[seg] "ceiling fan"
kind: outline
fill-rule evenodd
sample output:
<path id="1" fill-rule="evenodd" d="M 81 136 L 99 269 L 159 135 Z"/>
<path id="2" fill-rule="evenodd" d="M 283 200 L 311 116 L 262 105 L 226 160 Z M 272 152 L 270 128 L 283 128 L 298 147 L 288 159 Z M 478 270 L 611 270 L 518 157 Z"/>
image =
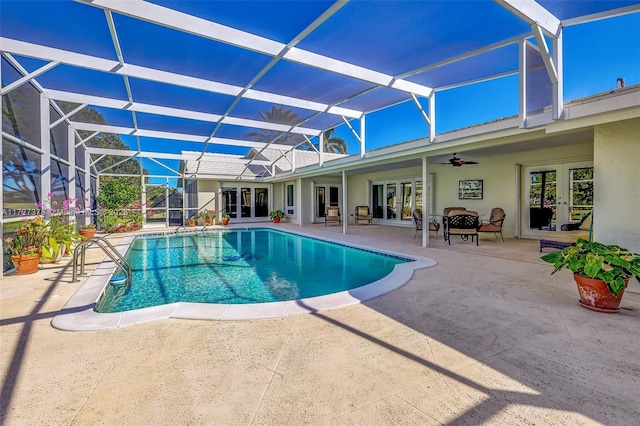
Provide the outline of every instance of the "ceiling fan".
<path id="1" fill-rule="evenodd" d="M 440 164 L 449 164 L 455 167 L 461 167 L 462 165 L 469 164 L 478 164 L 477 162 L 473 161 L 466 161 L 461 159 L 457 157 L 456 156 L 457 153 L 453 153 L 453 158 L 449 159 L 447 163 L 437 163 Z"/>

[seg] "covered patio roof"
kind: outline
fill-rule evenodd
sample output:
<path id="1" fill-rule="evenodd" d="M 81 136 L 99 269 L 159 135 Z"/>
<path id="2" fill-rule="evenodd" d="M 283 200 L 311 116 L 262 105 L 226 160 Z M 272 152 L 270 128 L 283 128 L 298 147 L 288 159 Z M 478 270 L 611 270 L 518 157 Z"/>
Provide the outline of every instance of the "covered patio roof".
<path id="1" fill-rule="evenodd" d="M 425 121 L 425 143 L 438 143 L 435 111 L 436 93 L 447 89 L 519 74 L 520 121 L 525 128 L 527 115 L 552 105 L 552 119 L 562 118 L 562 28 L 572 25 L 640 11 L 639 1 L 603 1 L 577 2 L 500 0 L 490 1 L 312 1 L 130 1 L 96 0 L 24 2 L 2 1 L 0 48 L 3 62 L 16 72 L 4 72 L 2 94 L 7 94 L 25 84 L 31 84 L 48 97 L 61 116 L 75 131 L 76 143 L 87 147 L 100 174 L 99 158 L 108 155 L 126 158 L 151 159 L 179 176 L 177 161 L 190 161 L 181 167 L 192 175 L 226 178 L 263 178 L 272 176 L 284 161 L 291 163 L 296 148 L 315 151 L 320 165 L 327 160 L 320 142 L 325 131 L 343 125 L 351 130 L 359 146 L 359 158 L 367 155 L 365 118 L 370 114 L 405 102 L 413 102 L 417 117 Z M 92 141 L 101 134 L 116 134 L 128 142 L 134 152 L 124 152 L 95 146 Z M 104 122 L 80 114 L 89 107 L 104 117 Z M 214 157 L 216 164 L 231 163 L 217 168 L 203 162 Z M 527 84 L 535 84 L 536 90 L 526 95 Z"/>

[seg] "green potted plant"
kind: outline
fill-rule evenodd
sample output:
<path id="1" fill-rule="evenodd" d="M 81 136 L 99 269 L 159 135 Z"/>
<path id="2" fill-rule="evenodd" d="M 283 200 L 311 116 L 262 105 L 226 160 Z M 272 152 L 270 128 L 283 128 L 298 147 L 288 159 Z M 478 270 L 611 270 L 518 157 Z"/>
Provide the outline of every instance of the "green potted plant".
<path id="1" fill-rule="evenodd" d="M 281 219 L 285 217 L 285 215 L 283 211 L 279 209 L 278 210 L 274 210 L 269 213 L 269 218 L 275 223 L 279 223 Z"/>
<path id="2" fill-rule="evenodd" d="M 608 245 L 579 238 L 575 244 L 564 249 L 560 252 L 549 253 L 541 257 L 543 261 L 553 264 L 554 268 L 552 274 L 565 267 L 572 271 L 581 297 L 581 306 L 595 311 L 613 313 L 618 312 L 621 298 L 630 278 L 635 277 L 640 283 L 640 254 L 632 253 L 628 250 L 615 245 Z"/>
<path id="3" fill-rule="evenodd" d="M 193 215 L 188 218 L 188 226 L 191 227 L 195 227 L 197 222 L 197 219 L 198 217 L 194 215 Z"/>
<path id="4" fill-rule="evenodd" d="M 203 219 L 205 226 L 209 226 L 213 224 L 213 220 L 215 219 L 217 215 L 215 211 L 206 209 L 205 209 L 200 212 L 199 216 Z"/>
<path id="5" fill-rule="evenodd" d="M 14 264 L 17 275 L 30 274 L 37 272 L 43 246 L 48 233 L 44 219 L 40 215 L 30 219 L 25 219 L 20 227 L 14 231 L 14 237 L 7 237 L 4 241 L 7 245 L 11 260 Z"/>
<path id="6" fill-rule="evenodd" d="M 226 226 L 229 222 L 231 218 L 230 215 L 226 214 L 223 214 L 221 218 L 222 222 L 222 224 Z"/>
<path id="7" fill-rule="evenodd" d="M 68 255 L 72 253 L 75 246 L 86 238 L 76 230 L 75 223 L 70 220 L 69 216 L 65 215 L 58 215 L 51 218 L 46 225 L 47 233 L 42 249 L 41 263 L 55 263 L 59 262 L 63 255 Z M 95 234 L 95 226 L 93 231 Z"/>

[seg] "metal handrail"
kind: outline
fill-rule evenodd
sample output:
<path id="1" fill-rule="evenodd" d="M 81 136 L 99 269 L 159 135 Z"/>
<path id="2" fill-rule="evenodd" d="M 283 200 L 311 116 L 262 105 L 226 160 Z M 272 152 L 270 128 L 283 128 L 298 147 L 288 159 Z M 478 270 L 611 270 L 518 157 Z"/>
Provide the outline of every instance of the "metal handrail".
<path id="1" fill-rule="evenodd" d="M 77 277 L 78 257 L 80 252 L 80 275 L 85 275 L 84 271 L 85 261 L 85 253 L 87 246 L 96 245 L 101 248 L 106 255 L 124 272 L 128 284 L 130 282 L 132 274 L 132 270 L 130 265 L 108 240 L 102 237 L 93 236 L 93 237 L 81 242 L 74 251 L 73 262 L 72 280 L 71 284 L 79 281 Z M 106 242 L 106 246 L 102 244 Z"/>

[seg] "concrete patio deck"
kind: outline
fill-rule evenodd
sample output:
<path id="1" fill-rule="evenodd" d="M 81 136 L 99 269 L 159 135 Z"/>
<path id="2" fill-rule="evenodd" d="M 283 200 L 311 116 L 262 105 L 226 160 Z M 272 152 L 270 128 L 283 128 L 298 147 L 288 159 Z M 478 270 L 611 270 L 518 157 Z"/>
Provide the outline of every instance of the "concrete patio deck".
<path id="1" fill-rule="evenodd" d="M 550 276 L 550 266 L 539 260 L 537 240 L 495 240 L 493 235 L 481 235 L 480 246 L 454 239 L 450 247 L 440 239 L 423 249 L 412 228 L 369 226 L 350 227 L 347 236 L 340 233 L 339 227 L 279 225 L 277 226 L 346 242 L 435 259 L 439 265 L 416 271 L 410 283 L 383 296 L 344 308 L 276 319 L 229 321 L 163 319 L 116 329 L 87 332 L 64 332 L 51 327 L 51 320 L 82 283 L 71 284 L 71 268 L 67 265 L 48 267 L 31 276 L 10 276 L 0 280 L 0 346 L 2 366 L 0 425 L 97 424 L 261 424 L 270 425 L 329 424 L 476 425 L 480 424 L 611 425 L 637 425 L 640 418 L 638 336 L 640 321 L 640 293 L 625 293 L 619 315 L 601 314 L 579 307 L 577 290 L 569 271 Z M 100 254 L 92 249 L 89 258 L 93 268 Z"/>

